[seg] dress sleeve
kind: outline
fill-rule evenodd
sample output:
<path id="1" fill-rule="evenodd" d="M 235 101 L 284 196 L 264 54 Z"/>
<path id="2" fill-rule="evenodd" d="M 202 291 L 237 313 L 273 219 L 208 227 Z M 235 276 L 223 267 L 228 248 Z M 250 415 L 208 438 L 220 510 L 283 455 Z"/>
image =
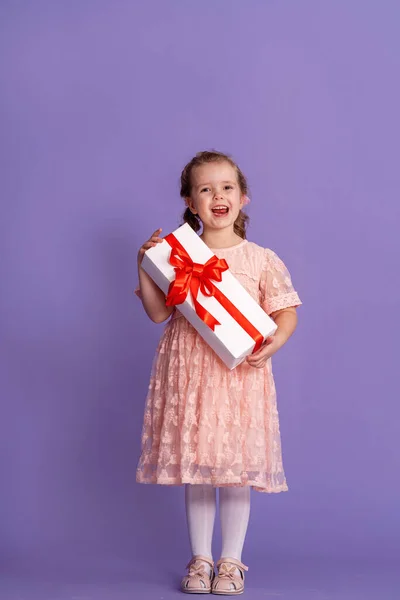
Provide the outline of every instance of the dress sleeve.
<path id="1" fill-rule="evenodd" d="M 290 307 L 296 307 L 303 304 L 293 286 L 290 274 L 286 266 L 280 258 L 271 249 L 265 249 L 264 262 L 260 280 L 261 305 L 268 315 L 278 310 Z"/>

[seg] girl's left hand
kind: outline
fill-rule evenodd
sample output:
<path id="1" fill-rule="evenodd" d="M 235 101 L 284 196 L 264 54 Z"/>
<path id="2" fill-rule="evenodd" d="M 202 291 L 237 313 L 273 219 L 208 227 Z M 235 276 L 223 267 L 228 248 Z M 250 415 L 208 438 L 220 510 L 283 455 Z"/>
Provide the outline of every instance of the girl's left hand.
<path id="1" fill-rule="evenodd" d="M 261 347 L 256 353 L 252 354 L 247 357 L 247 361 L 250 366 L 257 368 L 262 368 L 266 365 L 267 360 L 273 356 L 281 346 L 281 344 L 278 336 L 276 334 L 267 338 Z"/>

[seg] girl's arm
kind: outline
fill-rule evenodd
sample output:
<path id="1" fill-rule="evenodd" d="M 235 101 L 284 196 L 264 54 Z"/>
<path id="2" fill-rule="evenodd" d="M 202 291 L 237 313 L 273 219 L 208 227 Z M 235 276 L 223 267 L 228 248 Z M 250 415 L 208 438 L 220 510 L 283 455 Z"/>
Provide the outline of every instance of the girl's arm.
<path id="1" fill-rule="evenodd" d="M 138 269 L 140 288 L 140 296 L 145 310 L 150 319 L 156 323 L 160 323 L 166 320 L 171 314 L 174 308 L 165 306 L 165 296 L 161 289 L 156 285 L 146 272 L 142 269 L 141 265 L 144 254 L 148 249 L 163 241 L 159 236 L 161 229 L 157 229 L 153 234 L 149 240 L 143 244 L 138 253 Z"/>
<path id="2" fill-rule="evenodd" d="M 247 357 L 247 362 L 252 366 L 258 368 L 263 368 L 267 360 L 270 358 L 284 345 L 295 330 L 297 325 L 297 312 L 295 307 L 290 307 L 273 312 L 270 316 L 274 319 L 278 327 L 274 335 L 266 339 L 264 343 L 257 352 Z"/>
<path id="3" fill-rule="evenodd" d="M 140 293 L 143 306 L 147 314 L 152 321 L 156 323 L 160 323 L 166 320 L 171 314 L 174 308 L 165 306 L 165 296 L 161 289 L 157 286 L 144 270 L 143 270 L 139 264 L 138 273 L 139 271 Z"/>
<path id="4" fill-rule="evenodd" d="M 298 319 L 297 314 L 296 308 L 292 307 L 282 309 L 275 312 L 270 315 L 278 326 L 278 328 L 273 337 L 278 338 L 279 342 L 279 348 L 283 346 L 288 340 L 294 332 L 296 328 Z"/>

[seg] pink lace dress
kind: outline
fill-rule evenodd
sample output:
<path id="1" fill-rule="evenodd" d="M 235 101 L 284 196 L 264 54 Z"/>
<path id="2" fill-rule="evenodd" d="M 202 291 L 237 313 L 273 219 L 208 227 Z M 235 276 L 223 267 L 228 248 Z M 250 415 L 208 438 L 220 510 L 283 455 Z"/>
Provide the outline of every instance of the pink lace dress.
<path id="1" fill-rule="evenodd" d="M 230 372 L 178 310 L 174 311 L 165 328 L 159 343 L 153 365 L 145 407 L 141 443 L 141 452 L 136 475 L 136 482 L 171 485 L 196 484 L 210 484 L 214 486 L 238 486 L 249 485 L 259 492 L 280 492 L 288 490 L 282 462 L 279 420 L 271 359 L 263 369 L 252 368 L 246 361 Z M 272 250 L 263 248 L 254 243 L 245 240 L 236 246 L 212 251 L 220 258 L 225 258 L 232 272 L 251 295 L 255 298 L 268 314 L 277 310 L 301 304 L 286 266 Z"/>

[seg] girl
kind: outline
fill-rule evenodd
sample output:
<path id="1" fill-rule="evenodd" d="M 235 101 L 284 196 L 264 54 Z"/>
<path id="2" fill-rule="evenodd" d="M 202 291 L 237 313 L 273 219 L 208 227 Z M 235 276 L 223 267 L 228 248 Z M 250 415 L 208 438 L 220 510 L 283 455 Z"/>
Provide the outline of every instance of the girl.
<path id="1" fill-rule="evenodd" d="M 267 339 L 263 346 L 231 372 L 175 307 L 166 307 L 164 294 L 141 268 L 141 261 L 146 250 L 162 241 L 159 228 L 138 252 L 139 287 L 137 292 L 150 319 L 158 324 L 171 317 L 160 340 L 152 371 L 144 415 L 141 455 L 137 469 L 136 482 L 185 486 L 186 514 L 192 557 L 187 567 L 189 573 L 182 579 L 181 590 L 187 593 L 241 594 L 244 590 L 244 571 L 249 570 L 241 561 L 250 510 L 250 488 L 265 493 L 282 492 L 288 490 L 282 463 L 279 423 L 274 382 L 270 358 L 283 346 L 294 331 L 297 323 L 296 307 L 302 304 L 292 284 L 290 275 L 284 264 L 272 250 L 263 248 L 246 239 L 247 216 L 242 210 L 247 201 L 247 182 L 242 172 L 229 156 L 217 152 L 201 152 L 196 155 L 184 169 L 181 176 L 181 195 L 187 205 L 183 218 L 197 233 L 202 229 L 200 237 L 218 257 L 226 259 L 231 271 L 278 325 L 275 335 Z M 215 576 L 211 547 L 216 507 L 216 490 L 218 486 L 223 545 Z"/>

